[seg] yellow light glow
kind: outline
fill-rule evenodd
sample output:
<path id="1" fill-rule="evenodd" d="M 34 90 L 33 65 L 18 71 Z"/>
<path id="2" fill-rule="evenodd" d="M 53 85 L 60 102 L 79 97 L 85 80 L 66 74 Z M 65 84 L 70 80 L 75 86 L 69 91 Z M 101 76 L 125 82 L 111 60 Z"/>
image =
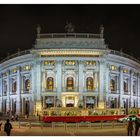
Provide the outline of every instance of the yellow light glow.
<path id="1" fill-rule="evenodd" d="M 128 73 L 128 69 L 123 69 L 124 74 L 125 73 Z"/>

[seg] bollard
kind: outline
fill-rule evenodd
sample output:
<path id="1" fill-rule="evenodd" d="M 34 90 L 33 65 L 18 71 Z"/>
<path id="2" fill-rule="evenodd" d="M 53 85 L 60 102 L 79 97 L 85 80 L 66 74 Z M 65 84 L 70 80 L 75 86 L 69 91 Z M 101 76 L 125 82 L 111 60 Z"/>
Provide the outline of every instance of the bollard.
<path id="1" fill-rule="evenodd" d="M 65 129 L 66 131 L 66 127 L 67 127 L 65 122 Z"/>
<path id="2" fill-rule="evenodd" d="M 79 127 L 79 123 L 75 124 L 77 125 L 77 131 L 76 131 L 78 134 Z"/>
<path id="3" fill-rule="evenodd" d="M 19 122 L 19 129 L 20 127 L 20 120 Z"/>
<path id="4" fill-rule="evenodd" d="M 55 126 L 54 122 L 52 122 L 52 135 L 54 135 L 54 126 Z"/>
<path id="5" fill-rule="evenodd" d="M 114 121 L 112 121 L 112 128 L 114 128 Z"/>
<path id="6" fill-rule="evenodd" d="M 100 127 L 103 128 L 103 121 L 101 121 L 101 123 Z"/>
<path id="7" fill-rule="evenodd" d="M 79 123 L 77 123 L 77 129 L 79 129 Z"/>
<path id="8" fill-rule="evenodd" d="M 43 123 L 40 124 L 41 128 L 42 130 L 43 128 Z"/>
<path id="9" fill-rule="evenodd" d="M 90 129 L 91 127 L 91 123 L 89 121 L 88 126 Z"/>
<path id="10" fill-rule="evenodd" d="M 29 121 L 29 128 L 31 128 L 31 121 Z"/>

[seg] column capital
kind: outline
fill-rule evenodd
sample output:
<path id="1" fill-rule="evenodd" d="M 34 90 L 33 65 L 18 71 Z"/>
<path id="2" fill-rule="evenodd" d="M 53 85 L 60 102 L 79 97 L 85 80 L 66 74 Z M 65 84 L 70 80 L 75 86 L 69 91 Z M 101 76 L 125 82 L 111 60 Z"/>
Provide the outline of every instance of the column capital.
<path id="1" fill-rule="evenodd" d="M 134 70 L 132 68 L 130 71 L 130 74 L 133 74 L 134 72 Z"/>
<path id="2" fill-rule="evenodd" d="M 42 61 L 38 59 L 37 61 L 36 59 L 36 64 L 39 65 L 41 65 Z"/>
<path id="3" fill-rule="evenodd" d="M 137 73 L 137 77 L 139 78 L 140 77 L 140 73 L 138 71 Z"/>
<path id="4" fill-rule="evenodd" d="M 124 66 L 121 66 L 119 68 L 121 72 L 123 70 Z"/>
<path id="5" fill-rule="evenodd" d="M 105 61 L 106 60 L 102 59 L 98 61 L 100 62 L 99 63 L 100 65 L 105 63 Z"/>
<path id="6" fill-rule="evenodd" d="M 17 66 L 17 71 L 21 71 L 22 66 L 21 68 L 21 66 Z"/>
<path id="7" fill-rule="evenodd" d="M 110 68 L 110 64 L 108 62 L 106 66 L 108 67 L 106 68 Z"/>

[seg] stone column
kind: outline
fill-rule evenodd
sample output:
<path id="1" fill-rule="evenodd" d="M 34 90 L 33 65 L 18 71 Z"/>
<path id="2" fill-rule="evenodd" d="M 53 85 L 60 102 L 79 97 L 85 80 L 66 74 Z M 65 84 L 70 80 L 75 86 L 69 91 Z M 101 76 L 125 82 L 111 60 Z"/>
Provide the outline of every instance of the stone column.
<path id="1" fill-rule="evenodd" d="M 107 67 L 106 70 L 106 107 L 108 107 L 109 102 L 108 97 L 109 99 L 109 95 L 110 83 L 110 73 L 109 75 L 110 71 L 109 73 L 109 67 L 110 67 L 108 63 L 106 66 Z"/>
<path id="2" fill-rule="evenodd" d="M 42 96 L 43 100 L 43 108 L 47 107 L 45 105 L 46 99 L 45 101 L 45 96 Z"/>
<path id="3" fill-rule="evenodd" d="M 131 70 L 130 79 L 130 107 L 133 107 L 133 97 L 132 99 L 133 95 L 133 72 L 134 74 L 133 70 Z"/>
<path id="4" fill-rule="evenodd" d="M 139 84 L 140 86 L 139 77 L 139 72 L 137 75 L 137 106 L 136 106 L 138 109 L 139 105 L 139 91 L 140 93 Z"/>
<path id="5" fill-rule="evenodd" d="M 105 82 L 106 78 L 105 79 L 106 74 L 106 70 L 105 66 L 106 68 L 105 62 L 106 61 L 103 60 L 99 61 L 99 85 L 98 83 L 99 87 L 99 92 L 98 93 L 99 101 L 98 108 L 103 109 L 105 109 L 105 99 L 106 89 L 105 84 L 106 80 Z"/>
<path id="6" fill-rule="evenodd" d="M 53 105 L 54 103 L 54 107 L 56 107 L 56 96 L 53 96 L 54 100 Z"/>
<path id="7" fill-rule="evenodd" d="M 10 70 L 8 70 L 7 73 L 7 98 L 6 107 L 6 111 L 10 111 Z"/>
<path id="8" fill-rule="evenodd" d="M 120 73 L 119 84 L 119 88 L 120 92 L 119 90 L 120 94 L 120 95 L 119 99 L 120 97 L 119 102 L 119 106 L 120 108 L 123 107 L 122 95 L 124 94 L 124 90 L 123 85 L 124 87 L 123 78 L 123 68 L 124 67 L 120 66 Z"/>
<path id="9" fill-rule="evenodd" d="M 20 104 L 21 100 L 21 76 L 20 71 L 20 67 L 19 65 L 17 72 L 17 88 L 16 95 L 17 93 L 17 97 L 16 101 L 17 99 L 16 106 L 16 113 L 17 115 L 21 115 L 21 109 L 20 111 L 21 107 L 20 105 L 22 104 Z"/>
<path id="10" fill-rule="evenodd" d="M 41 88 L 42 84 L 41 71 L 41 60 L 40 62 L 39 57 L 37 61 L 36 60 L 35 74 L 35 79 L 36 77 L 34 84 L 35 82 L 35 96 L 34 94 L 35 97 L 35 115 L 37 112 L 36 111 L 40 111 L 39 112 L 42 110 L 41 99 L 41 90 L 42 86 Z"/>
<path id="11" fill-rule="evenodd" d="M 36 68 L 36 77 L 37 75 L 36 79 L 37 77 L 36 84 L 36 88 L 37 94 L 36 92 L 37 96 L 36 94 L 37 98 L 37 101 L 40 101 L 41 99 L 41 94 L 40 96 L 41 92 L 41 62 L 39 61 L 37 61 Z"/>
<path id="12" fill-rule="evenodd" d="M 3 97 L 2 90 L 3 89 L 2 86 L 3 79 L 2 81 L 3 77 L 1 73 L 0 77 L 1 75 L 0 82 L 0 112 L 2 112 L 2 95 Z"/>
<path id="13" fill-rule="evenodd" d="M 31 102 L 30 104 L 30 108 L 31 114 L 30 112 L 31 115 L 35 114 L 35 82 L 37 81 L 35 75 L 35 69 L 34 64 L 31 64 L 31 78 L 30 76 L 31 89 L 30 88 L 31 100 L 30 98 Z"/>
<path id="14" fill-rule="evenodd" d="M 86 108 L 86 96 L 84 96 L 84 108 Z"/>
<path id="15" fill-rule="evenodd" d="M 82 63 L 84 62 L 80 61 L 79 62 L 79 69 L 78 78 L 79 84 L 78 82 L 79 88 L 79 94 L 80 96 L 78 100 L 80 100 L 78 101 L 82 100 L 82 96 L 84 84 L 84 77 L 83 68 L 83 64 Z"/>
<path id="16" fill-rule="evenodd" d="M 57 91 L 57 97 L 60 101 L 61 100 L 62 88 L 62 62 L 63 61 L 59 60 L 57 62 L 57 69 L 56 67 L 57 71 L 57 85 L 56 83 Z"/>
<path id="17" fill-rule="evenodd" d="M 22 98 L 21 101 L 22 111 L 22 115 L 24 115 L 24 98 Z"/>

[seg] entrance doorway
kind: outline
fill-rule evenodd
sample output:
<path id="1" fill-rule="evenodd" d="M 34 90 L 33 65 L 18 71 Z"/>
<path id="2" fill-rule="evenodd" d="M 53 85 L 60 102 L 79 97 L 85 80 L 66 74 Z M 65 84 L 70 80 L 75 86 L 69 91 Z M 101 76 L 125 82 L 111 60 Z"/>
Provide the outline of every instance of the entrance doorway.
<path id="1" fill-rule="evenodd" d="M 66 107 L 74 107 L 74 104 L 70 103 L 66 104 Z"/>
<path id="2" fill-rule="evenodd" d="M 28 115 L 29 115 L 29 107 L 30 109 L 29 105 L 29 101 L 26 101 L 25 104 L 25 114 Z"/>
<path id="3" fill-rule="evenodd" d="M 96 100 L 95 96 L 87 96 L 86 99 L 86 108 L 94 108 L 95 106 Z"/>
<path id="4" fill-rule="evenodd" d="M 16 101 L 13 101 L 12 99 L 12 115 L 15 115 L 16 113 Z"/>
<path id="5" fill-rule="evenodd" d="M 62 96 L 62 100 L 61 98 L 62 103 L 62 107 L 78 107 L 78 102 L 79 98 L 78 93 L 69 92 L 67 93 L 63 93 Z"/>

